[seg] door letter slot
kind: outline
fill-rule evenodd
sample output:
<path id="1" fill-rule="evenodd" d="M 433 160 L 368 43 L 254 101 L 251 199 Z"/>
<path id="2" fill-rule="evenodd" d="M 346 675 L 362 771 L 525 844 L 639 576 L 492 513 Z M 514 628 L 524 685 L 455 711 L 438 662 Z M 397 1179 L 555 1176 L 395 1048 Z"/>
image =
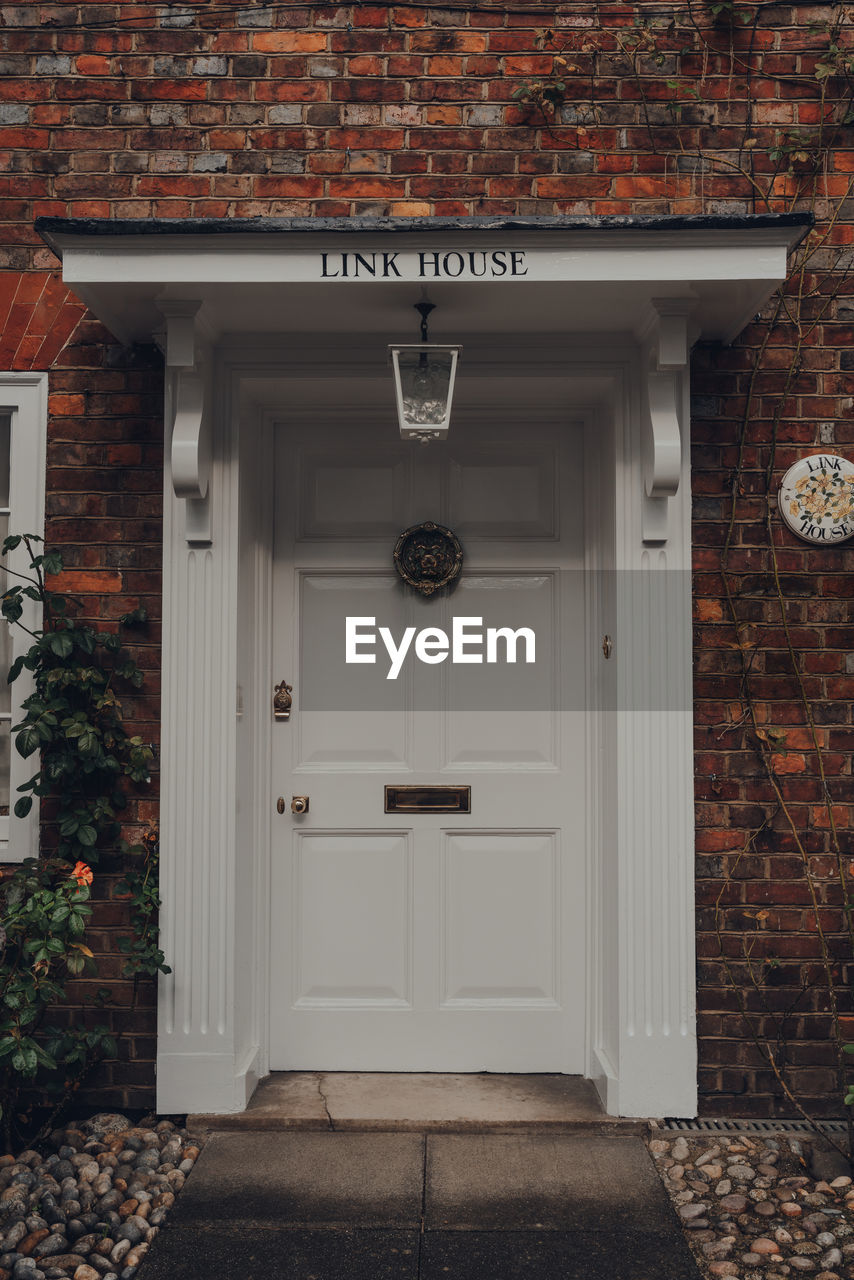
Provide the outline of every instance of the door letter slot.
<path id="1" fill-rule="evenodd" d="M 462 785 L 456 786 L 387 786 L 385 788 L 385 813 L 471 813 L 471 787 Z"/>

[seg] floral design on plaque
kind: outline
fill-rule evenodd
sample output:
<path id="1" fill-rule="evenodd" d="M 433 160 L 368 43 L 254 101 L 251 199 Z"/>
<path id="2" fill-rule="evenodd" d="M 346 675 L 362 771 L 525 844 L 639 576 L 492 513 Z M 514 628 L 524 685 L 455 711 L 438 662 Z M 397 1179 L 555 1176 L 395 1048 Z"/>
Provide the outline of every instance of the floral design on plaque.
<path id="1" fill-rule="evenodd" d="M 786 523 L 793 532 L 806 541 L 827 544 L 842 542 L 854 537 L 854 464 L 839 455 L 817 454 L 800 460 L 787 471 L 782 480 L 779 495 L 779 509 Z"/>

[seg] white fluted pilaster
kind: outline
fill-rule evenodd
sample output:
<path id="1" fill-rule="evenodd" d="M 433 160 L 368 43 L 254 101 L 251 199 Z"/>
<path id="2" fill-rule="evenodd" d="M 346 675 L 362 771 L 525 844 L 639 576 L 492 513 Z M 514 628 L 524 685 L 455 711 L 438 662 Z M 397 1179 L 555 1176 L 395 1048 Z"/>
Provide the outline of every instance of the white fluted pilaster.
<path id="1" fill-rule="evenodd" d="M 174 495 L 170 465 L 166 462 L 164 532 L 161 852 L 162 944 L 173 973 L 160 981 L 158 1045 L 158 1108 L 163 1112 L 236 1110 L 246 1105 L 245 1056 L 235 1032 L 236 743 L 238 511 L 237 431 L 232 415 L 226 412 L 215 425 L 209 497 L 210 543 L 190 546 L 186 538 L 186 501 Z M 171 424 L 175 374 L 167 390 L 165 421 Z"/>
<path id="2" fill-rule="evenodd" d="M 606 1092 L 609 1111 L 625 1115 L 693 1116 L 696 1112 L 696 1062 L 694 916 L 694 847 L 691 655 L 690 480 L 688 442 L 683 439 L 682 476 L 676 495 L 668 499 L 668 538 L 661 548 L 643 545 L 644 488 L 637 406 L 630 403 L 622 421 L 617 446 L 615 521 L 616 580 L 615 611 L 616 708 L 614 712 L 614 772 L 616 803 L 616 961 L 618 989 L 610 1078 Z M 685 399 L 683 421 L 687 423 L 687 374 L 681 391 Z"/>

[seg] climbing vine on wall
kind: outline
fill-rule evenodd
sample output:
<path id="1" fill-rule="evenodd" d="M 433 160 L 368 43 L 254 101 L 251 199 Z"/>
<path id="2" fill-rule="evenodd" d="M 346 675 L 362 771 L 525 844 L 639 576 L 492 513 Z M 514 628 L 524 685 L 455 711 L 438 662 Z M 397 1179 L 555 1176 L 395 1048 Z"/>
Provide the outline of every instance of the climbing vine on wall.
<path id="1" fill-rule="evenodd" d="M 699 821 L 706 808 L 722 826 L 744 811 L 743 832 L 722 830 L 720 857 L 699 860 L 700 982 L 714 983 L 721 970 L 753 1045 L 744 1066 L 769 1073 L 778 1106 L 805 1116 L 852 1106 L 854 939 L 849 762 L 828 748 L 850 702 L 822 681 L 839 656 L 822 657 L 811 615 L 823 622 L 845 619 L 851 591 L 834 579 L 829 600 L 816 599 L 816 573 L 840 574 L 845 549 L 808 552 L 780 527 L 775 494 L 781 471 L 810 448 L 832 444 L 851 412 L 850 383 L 822 372 L 832 368 L 821 347 L 825 326 L 852 312 L 854 145 L 854 11 L 841 4 L 814 7 L 814 20 L 781 38 L 775 9 L 758 3 L 690 3 L 659 9 L 627 26 L 617 18 L 575 26 L 561 13 L 539 33 L 530 72 L 509 92 L 538 147 L 584 153 L 565 172 L 626 171 L 625 192 L 659 196 L 665 212 L 811 213 L 814 225 L 792 254 L 788 279 L 738 341 L 734 376 L 721 375 L 719 403 L 736 406 L 737 439 L 719 455 L 729 475 L 716 509 L 713 545 L 698 545 L 698 564 L 707 610 L 697 629 L 698 700 L 719 713 L 698 728 Z M 618 154 L 628 99 L 636 101 L 636 126 L 647 134 L 643 174 Z M 738 808 L 741 778 L 753 776 L 761 803 Z M 835 1084 L 822 1091 L 810 1070 L 817 1064 Z M 833 402 L 814 393 L 821 375 L 833 389 Z M 716 399 L 713 361 L 708 360 L 704 385 Z M 796 1042 L 808 1024 L 811 1058 Z M 813 394 L 816 409 L 806 430 L 803 410 Z M 775 896 L 780 879 L 790 882 L 782 901 Z"/>
<path id="2" fill-rule="evenodd" d="M 126 733 L 119 690 L 140 688 L 144 674 L 124 647 L 124 633 L 146 621 L 140 610 L 122 616 L 118 631 L 97 631 L 73 618 L 71 599 L 49 588 L 47 578 L 63 571 L 61 555 L 39 550 L 40 538 L 18 535 L 4 539 L 3 557 L 24 543 L 30 561 L 28 574 L 5 569 L 15 579 L 1 595 L 0 610 L 6 621 L 27 631 L 31 643 L 8 672 L 13 684 L 28 672 L 31 684 L 13 732 L 17 752 L 39 765 L 14 804 L 15 817 L 26 818 L 36 798 L 42 802 L 42 857 L 28 860 L 0 883 L 0 1116 L 6 1149 L 11 1149 L 17 1125 L 28 1118 L 25 1091 L 38 1083 L 54 1101 L 46 1126 L 98 1062 L 117 1053 L 114 1033 L 103 1017 L 111 1004 L 111 991 L 100 989 L 87 1014 L 78 1020 L 51 1022 L 68 996 L 68 982 L 80 977 L 97 978 L 97 961 L 85 938 L 93 914 L 89 896 L 102 857 L 119 856 L 129 866 L 119 890 L 129 901 L 131 928 L 118 944 L 126 954 L 125 975 L 137 979 L 169 971 L 157 939 L 157 837 L 153 831 L 136 847 L 120 838 L 127 785 L 146 785 L 153 752 L 139 737 Z M 27 626 L 26 603 L 36 605 L 41 621 Z"/>

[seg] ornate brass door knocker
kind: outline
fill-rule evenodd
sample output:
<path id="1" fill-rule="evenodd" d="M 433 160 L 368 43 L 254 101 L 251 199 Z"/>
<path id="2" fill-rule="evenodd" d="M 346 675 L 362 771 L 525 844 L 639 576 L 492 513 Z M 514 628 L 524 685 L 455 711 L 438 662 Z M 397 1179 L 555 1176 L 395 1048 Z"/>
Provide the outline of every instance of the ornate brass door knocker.
<path id="1" fill-rule="evenodd" d="M 289 720 L 292 703 L 292 686 L 288 684 L 283 680 L 280 684 L 276 685 L 274 690 L 273 707 L 274 720 Z"/>
<path id="2" fill-rule="evenodd" d="M 398 572 L 405 583 L 427 597 L 455 580 L 460 574 L 463 561 L 463 552 L 459 540 L 451 530 L 432 521 L 426 521 L 404 531 L 399 537 L 394 550 L 394 561 Z"/>

